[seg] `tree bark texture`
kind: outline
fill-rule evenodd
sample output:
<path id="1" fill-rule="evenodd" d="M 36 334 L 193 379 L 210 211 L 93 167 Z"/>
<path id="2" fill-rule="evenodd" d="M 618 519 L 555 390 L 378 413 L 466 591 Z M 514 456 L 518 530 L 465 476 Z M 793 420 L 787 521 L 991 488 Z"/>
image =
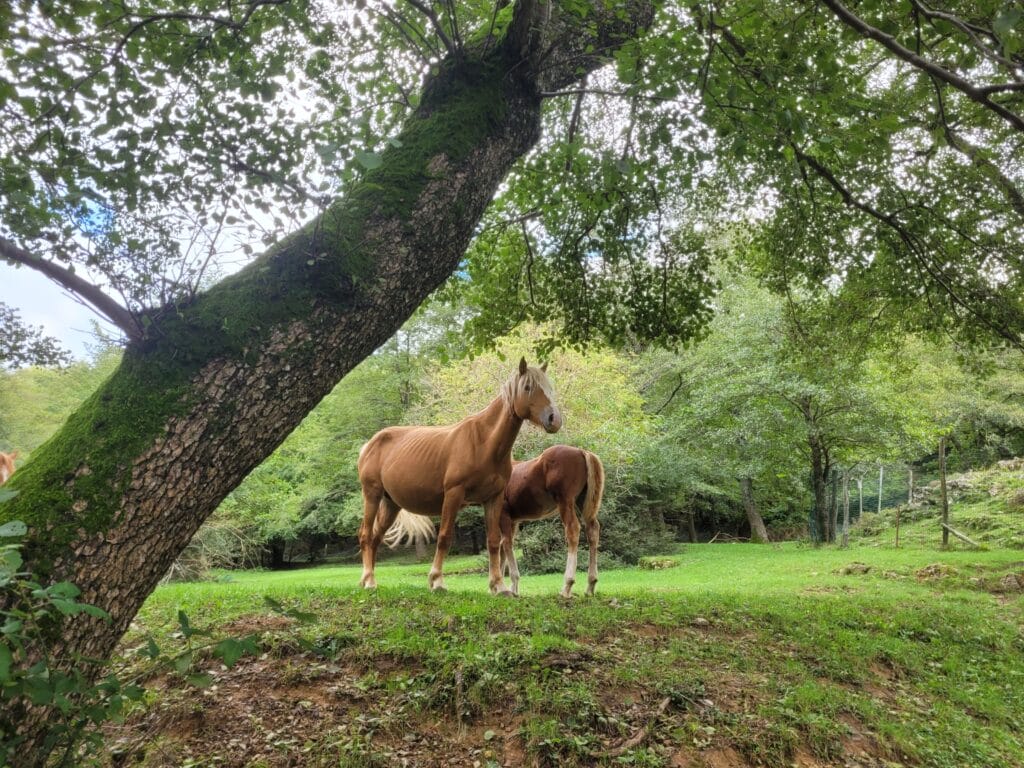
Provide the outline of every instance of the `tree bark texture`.
<path id="1" fill-rule="evenodd" d="M 753 483 L 751 477 L 743 477 L 740 481 L 744 506 L 751 531 L 751 540 L 755 542 L 766 543 L 770 541 L 768 533 L 762 517 L 757 507 L 753 493 Z"/>
<path id="2" fill-rule="evenodd" d="M 538 3 L 521 2 L 505 43 L 444 60 L 424 88 L 421 103 L 377 168 L 315 220 L 274 247 L 252 264 L 182 307 L 170 308 L 153 324 L 147 340 L 129 345 L 119 369 L 18 472 L 10 486 L 21 493 L 1 510 L 3 519 L 21 519 L 30 525 L 25 562 L 46 582 L 69 580 L 83 590 L 81 600 L 107 610 L 110 622 L 79 616 L 66 623 L 50 647 L 51 659 L 107 658 L 152 589 L 204 520 L 253 467 L 263 460 L 347 372 L 381 345 L 460 262 L 480 218 L 509 169 L 540 137 L 541 92 L 561 89 L 600 65 L 623 41 L 636 37 L 651 20 L 652 7 L 639 1 L 622 16 L 601 10 L 583 19 Z M 42 765 L 42 718 L 22 724 L 24 766 Z M 0 718 L 18 717 L 8 708 Z"/>
<path id="3" fill-rule="evenodd" d="M 946 437 L 942 436 L 939 441 L 938 452 L 938 460 L 940 479 L 941 516 L 942 528 L 942 544 L 943 548 L 948 548 L 949 544 L 949 511 L 946 476 Z"/>
<path id="4" fill-rule="evenodd" d="M 817 542 L 823 542 L 828 541 L 828 492 L 827 481 L 830 470 L 827 453 L 821 443 L 816 434 L 812 433 L 809 437 L 809 444 L 811 459 L 811 480 L 814 499 L 815 519 L 817 526 Z"/>
<path id="5" fill-rule="evenodd" d="M 836 536 L 839 506 L 839 497 L 838 492 L 840 479 L 838 470 L 833 469 L 831 473 L 830 486 L 829 519 L 829 528 L 827 538 L 827 542 L 836 542 Z"/>
<path id="6" fill-rule="evenodd" d="M 695 523 L 695 513 L 691 511 L 687 516 L 687 532 L 690 543 L 698 543 L 698 535 Z"/>
<path id="7" fill-rule="evenodd" d="M 843 522 L 841 546 L 844 548 L 848 547 L 849 541 L 850 506 L 849 485 L 849 475 L 847 470 L 843 474 Z"/>

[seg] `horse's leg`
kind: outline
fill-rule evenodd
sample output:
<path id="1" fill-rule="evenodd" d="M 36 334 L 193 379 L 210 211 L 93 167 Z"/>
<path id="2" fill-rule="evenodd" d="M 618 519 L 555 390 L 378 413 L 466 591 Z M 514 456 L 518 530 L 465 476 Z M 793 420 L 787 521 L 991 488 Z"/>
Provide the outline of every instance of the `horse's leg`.
<path id="1" fill-rule="evenodd" d="M 518 586 L 520 578 L 520 574 L 514 554 L 514 543 L 519 524 L 518 522 L 512 522 L 510 517 L 502 514 L 502 551 L 509 566 L 509 576 L 511 584 L 511 591 L 513 595 L 519 596 Z M 505 529 L 505 523 L 507 519 L 509 523 L 507 531 Z"/>
<path id="2" fill-rule="evenodd" d="M 597 562 L 600 530 L 600 523 L 595 513 L 593 517 L 584 520 L 585 529 L 588 542 L 589 554 L 588 581 L 587 595 L 593 595 L 598 579 L 598 575 Z"/>
<path id="3" fill-rule="evenodd" d="M 431 570 L 428 575 L 429 589 L 443 591 L 445 587 L 442 572 L 443 562 L 452 542 L 457 514 L 463 506 L 465 491 L 461 486 L 446 491 L 443 503 L 440 525 L 438 530 L 436 551 Z"/>
<path id="4" fill-rule="evenodd" d="M 373 534 L 370 545 L 372 549 L 373 562 L 375 562 L 376 554 L 385 534 L 392 525 L 400 510 L 400 506 L 386 495 L 384 495 L 379 506 L 378 513 L 374 525 Z"/>
<path id="5" fill-rule="evenodd" d="M 364 501 L 364 515 L 359 531 L 359 541 L 363 567 L 362 577 L 360 581 L 361 586 L 368 589 L 376 588 L 374 573 L 376 546 L 373 546 L 375 524 L 383 493 L 383 489 L 379 487 L 368 486 L 364 484 L 362 489 Z"/>
<path id="6" fill-rule="evenodd" d="M 492 594 L 511 596 L 513 593 L 505 587 L 502 574 L 500 560 L 503 546 L 501 522 L 503 503 L 503 497 L 500 495 L 486 503 L 484 509 L 485 527 L 489 560 L 489 587 Z"/>
<path id="7" fill-rule="evenodd" d="M 567 561 L 565 573 L 564 587 L 561 593 L 563 597 L 568 598 L 572 597 L 572 589 L 574 584 L 577 565 L 577 557 L 580 529 L 580 525 L 575 510 L 574 499 L 563 499 L 559 499 L 559 511 L 564 528 L 567 545 Z"/>
<path id="8" fill-rule="evenodd" d="M 499 569 L 504 579 L 510 576 L 510 562 L 506 552 L 506 537 L 511 537 L 511 519 L 504 510 L 499 517 L 499 528 L 501 532 L 501 542 L 499 550 Z"/>

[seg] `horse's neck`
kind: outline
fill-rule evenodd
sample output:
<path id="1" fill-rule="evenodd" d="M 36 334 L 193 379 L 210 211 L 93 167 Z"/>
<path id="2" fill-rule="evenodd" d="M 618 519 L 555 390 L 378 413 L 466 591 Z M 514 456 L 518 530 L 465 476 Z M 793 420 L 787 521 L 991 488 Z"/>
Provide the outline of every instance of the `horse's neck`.
<path id="1" fill-rule="evenodd" d="M 500 395 L 486 408 L 475 416 L 486 435 L 483 447 L 485 455 L 496 463 L 510 457 L 513 446 L 524 420 L 516 416 Z"/>

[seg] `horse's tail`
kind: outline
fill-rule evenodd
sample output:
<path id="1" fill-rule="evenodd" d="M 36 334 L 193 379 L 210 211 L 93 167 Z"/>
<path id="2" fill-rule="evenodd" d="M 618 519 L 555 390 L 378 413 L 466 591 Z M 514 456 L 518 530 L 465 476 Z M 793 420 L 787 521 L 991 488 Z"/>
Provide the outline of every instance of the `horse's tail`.
<path id="1" fill-rule="evenodd" d="M 587 485 L 584 499 L 581 507 L 581 511 L 584 522 L 596 520 L 599 509 L 602 501 L 605 483 L 605 474 L 602 462 L 595 454 L 588 451 L 582 450 L 587 465 Z"/>
<path id="2" fill-rule="evenodd" d="M 393 523 L 384 535 L 383 541 L 389 548 L 394 549 L 401 543 L 412 544 L 418 541 L 429 542 L 435 538 L 435 531 L 433 523 L 428 517 L 408 512 L 404 509 L 400 509 Z"/>

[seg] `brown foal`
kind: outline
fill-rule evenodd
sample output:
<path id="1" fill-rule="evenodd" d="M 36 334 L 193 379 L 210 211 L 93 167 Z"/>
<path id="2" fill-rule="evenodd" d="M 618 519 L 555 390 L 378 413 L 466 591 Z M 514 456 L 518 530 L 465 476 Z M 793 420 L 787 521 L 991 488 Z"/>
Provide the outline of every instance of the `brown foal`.
<path id="1" fill-rule="evenodd" d="M 567 559 L 562 597 L 571 598 L 576 572 L 580 525 L 576 512 L 577 505 L 582 516 L 589 547 L 588 585 L 587 594 L 593 595 L 598 577 L 597 564 L 600 524 L 597 517 L 603 495 L 605 475 L 600 458 L 588 451 L 568 446 L 558 445 L 548 448 L 533 460 L 516 463 L 505 491 L 499 522 L 502 536 L 502 570 L 508 567 L 512 593 L 518 596 L 519 572 L 513 549 L 515 536 L 522 521 L 545 519 L 559 512 L 564 529 L 567 545 Z"/>

